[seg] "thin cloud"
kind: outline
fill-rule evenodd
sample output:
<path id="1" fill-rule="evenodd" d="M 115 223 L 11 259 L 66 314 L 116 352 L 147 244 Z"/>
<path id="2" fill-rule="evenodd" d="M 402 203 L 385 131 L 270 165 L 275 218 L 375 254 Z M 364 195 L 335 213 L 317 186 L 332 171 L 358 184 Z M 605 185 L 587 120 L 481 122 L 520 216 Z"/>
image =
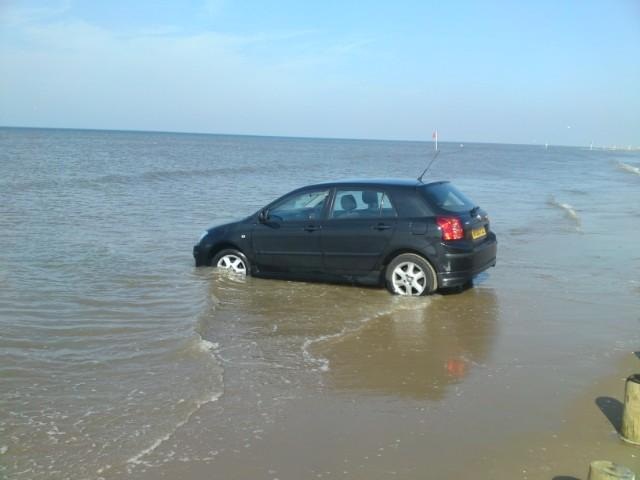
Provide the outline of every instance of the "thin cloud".
<path id="1" fill-rule="evenodd" d="M 0 6 L 0 22 L 7 26 L 22 26 L 46 21 L 59 18 L 69 12 L 71 5 L 70 0 L 64 0 L 59 2 L 52 2 L 53 4 L 46 7 L 18 7 L 7 2 Z"/>

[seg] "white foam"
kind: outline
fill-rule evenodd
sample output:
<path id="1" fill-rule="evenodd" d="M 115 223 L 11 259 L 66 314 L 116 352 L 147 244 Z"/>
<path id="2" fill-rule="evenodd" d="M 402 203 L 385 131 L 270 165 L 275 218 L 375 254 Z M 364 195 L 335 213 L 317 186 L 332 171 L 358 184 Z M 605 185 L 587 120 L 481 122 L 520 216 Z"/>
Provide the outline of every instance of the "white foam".
<path id="1" fill-rule="evenodd" d="M 190 419 L 200 408 L 206 404 L 217 400 L 222 396 L 222 392 L 211 395 L 211 398 L 196 402 L 195 408 L 190 412 L 187 415 L 184 419 L 176 424 L 170 432 L 158 438 L 148 447 L 144 449 L 126 461 L 130 466 L 141 465 L 145 465 L 150 466 L 150 463 L 140 460 L 145 456 L 151 453 L 163 443 L 174 435 L 176 431 L 186 424 Z"/>
<path id="2" fill-rule="evenodd" d="M 618 162 L 618 165 L 621 169 L 637 175 L 640 175 L 640 168 L 627 164 L 623 162 Z"/>
<path id="3" fill-rule="evenodd" d="M 197 344 L 197 347 L 200 351 L 205 352 L 209 352 L 217 350 L 219 348 L 219 344 L 200 338 Z"/>
<path id="4" fill-rule="evenodd" d="M 303 356 L 305 360 L 309 363 L 314 364 L 318 366 L 318 370 L 325 372 L 329 371 L 330 367 L 330 363 L 328 359 L 321 357 L 317 357 L 312 355 L 309 350 L 310 346 L 314 344 L 319 343 L 343 336 L 346 332 L 346 327 L 340 332 L 334 334 L 324 335 L 311 339 L 306 339 L 302 347 Z"/>
<path id="5" fill-rule="evenodd" d="M 570 217 L 578 221 L 579 221 L 579 216 L 571 205 L 567 203 L 561 203 L 560 206 L 562 208 L 567 212 Z"/>
<path id="6" fill-rule="evenodd" d="M 581 223 L 581 220 L 579 215 L 571 204 L 567 203 L 558 202 L 552 194 L 549 200 L 549 204 L 553 206 L 557 207 L 563 210 L 567 216 L 576 222 L 578 229 Z"/>
<path id="7" fill-rule="evenodd" d="M 138 465 L 146 463 L 139 460 L 153 451 L 161 444 L 168 439 L 174 434 L 176 430 L 186 423 L 186 422 L 177 425 L 175 429 L 171 432 L 159 438 L 150 446 L 129 459 L 127 461 L 128 464 Z"/>

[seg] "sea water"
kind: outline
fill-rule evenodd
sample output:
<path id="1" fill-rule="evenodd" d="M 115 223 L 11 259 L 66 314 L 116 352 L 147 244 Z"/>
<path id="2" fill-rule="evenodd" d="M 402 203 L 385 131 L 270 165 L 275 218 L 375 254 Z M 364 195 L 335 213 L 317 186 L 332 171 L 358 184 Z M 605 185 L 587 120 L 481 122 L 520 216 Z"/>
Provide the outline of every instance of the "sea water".
<path id="1" fill-rule="evenodd" d="M 237 278 L 207 268 L 195 269 L 190 249 L 207 227 L 254 213 L 263 205 L 294 188 L 319 181 L 358 177 L 417 177 L 434 155 L 431 142 L 371 141 L 130 132 L 2 128 L 0 136 L 0 476 L 19 479 L 117 478 L 161 468 L 164 463 L 194 461 L 212 465 L 225 448 L 239 450 L 256 442 L 281 411 L 304 391 L 326 388 L 328 373 L 334 371 L 334 387 L 438 401 L 446 396 L 446 379 L 463 368 L 439 357 L 437 344 L 415 340 L 439 335 L 422 321 L 433 299 L 397 299 L 381 289 Z M 551 296 L 561 294 L 572 301 L 630 307 L 640 296 L 637 233 L 640 226 L 640 157 L 637 152 L 590 150 L 586 148 L 440 143 L 441 153 L 425 179 L 449 179 L 487 211 L 499 241 L 498 265 L 479 278 L 472 317 L 484 328 L 482 347 L 468 349 L 457 340 L 449 348 L 463 353 L 470 364 L 482 365 L 501 352 L 500 307 L 510 295 Z M 421 351 L 420 362 L 448 363 L 443 377 L 405 377 L 379 376 L 385 362 L 366 373 L 368 361 L 343 348 L 360 337 L 362 327 L 373 319 L 403 311 L 417 312 L 417 322 L 397 322 L 373 336 L 390 352 Z M 197 448 L 175 439 L 202 426 L 221 446 Z M 593 346 L 611 331 L 592 320 L 581 345 Z M 385 343 L 387 333 L 405 346 L 398 350 Z M 620 331 L 632 332 L 628 315 Z M 338 374 L 359 365 L 360 374 Z"/>

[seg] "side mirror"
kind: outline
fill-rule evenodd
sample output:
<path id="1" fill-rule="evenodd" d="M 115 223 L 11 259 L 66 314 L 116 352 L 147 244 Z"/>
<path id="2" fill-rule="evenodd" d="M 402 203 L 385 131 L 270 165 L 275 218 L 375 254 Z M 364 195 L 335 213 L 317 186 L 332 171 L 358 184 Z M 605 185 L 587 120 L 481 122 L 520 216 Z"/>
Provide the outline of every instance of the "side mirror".
<path id="1" fill-rule="evenodd" d="M 264 223 L 267 221 L 268 217 L 268 213 L 266 209 L 261 211 L 260 212 L 258 215 L 258 220 L 260 223 Z"/>

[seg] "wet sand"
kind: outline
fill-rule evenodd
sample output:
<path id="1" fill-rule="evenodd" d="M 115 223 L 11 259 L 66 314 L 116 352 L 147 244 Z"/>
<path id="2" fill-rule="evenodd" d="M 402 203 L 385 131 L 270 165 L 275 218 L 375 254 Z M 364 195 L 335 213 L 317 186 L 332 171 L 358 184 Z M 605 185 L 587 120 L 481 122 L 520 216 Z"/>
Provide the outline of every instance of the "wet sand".
<path id="1" fill-rule="evenodd" d="M 164 445 L 156 449 L 132 474 L 137 478 L 234 479 L 276 479 L 325 478 L 373 479 L 400 478 L 585 479 L 590 460 L 611 459 L 639 470 L 640 451 L 619 441 L 609 420 L 595 402 L 603 397 L 622 399 L 625 376 L 640 369 L 640 359 L 633 354 L 633 325 L 639 323 L 637 305 L 613 299 L 589 302 L 547 289 L 544 295 L 535 295 L 536 289 L 549 279 L 530 282 L 530 293 L 504 285 L 498 290 L 487 276 L 472 289 L 457 294 L 441 295 L 419 301 L 386 297 L 385 291 L 295 283 L 296 294 L 336 295 L 336 303 L 326 308 L 324 329 L 310 315 L 310 323 L 296 324 L 296 319 L 279 318 L 273 325 L 260 324 L 263 314 L 275 307 L 264 297 L 255 304 L 255 321 L 230 335 L 246 336 L 252 330 L 252 341 L 236 343 L 236 351 L 219 352 L 225 360 L 225 393 L 219 401 L 204 407 Z M 339 330 L 339 312 L 362 297 L 381 313 Z M 273 282 L 249 279 L 253 298 L 271 290 Z M 302 330 L 306 336 L 312 323 L 317 330 L 314 341 L 305 343 L 302 357 L 298 357 Z M 228 280 L 222 280 L 223 287 L 213 285 L 213 294 L 230 293 Z M 236 308 L 221 306 L 217 313 L 219 319 Z M 244 304 L 249 293 L 230 303 Z M 610 317 L 613 303 L 617 316 Z"/>
<path id="2" fill-rule="evenodd" d="M 640 472 L 640 449 L 621 440 L 619 436 L 623 409 L 625 380 L 629 374 L 640 371 L 640 352 L 630 352 L 621 356 L 617 364 L 608 375 L 601 378 L 587 391 L 575 397 L 561 413 L 561 418 L 557 426 L 546 432 L 534 435 L 517 435 L 510 439 L 507 444 L 493 445 L 478 452 L 473 460 L 463 471 L 486 471 L 486 478 L 519 478 L 565 480 L 587 480 L 589 462 L 604 459 L 626 466 L 636 472 Z"/>

